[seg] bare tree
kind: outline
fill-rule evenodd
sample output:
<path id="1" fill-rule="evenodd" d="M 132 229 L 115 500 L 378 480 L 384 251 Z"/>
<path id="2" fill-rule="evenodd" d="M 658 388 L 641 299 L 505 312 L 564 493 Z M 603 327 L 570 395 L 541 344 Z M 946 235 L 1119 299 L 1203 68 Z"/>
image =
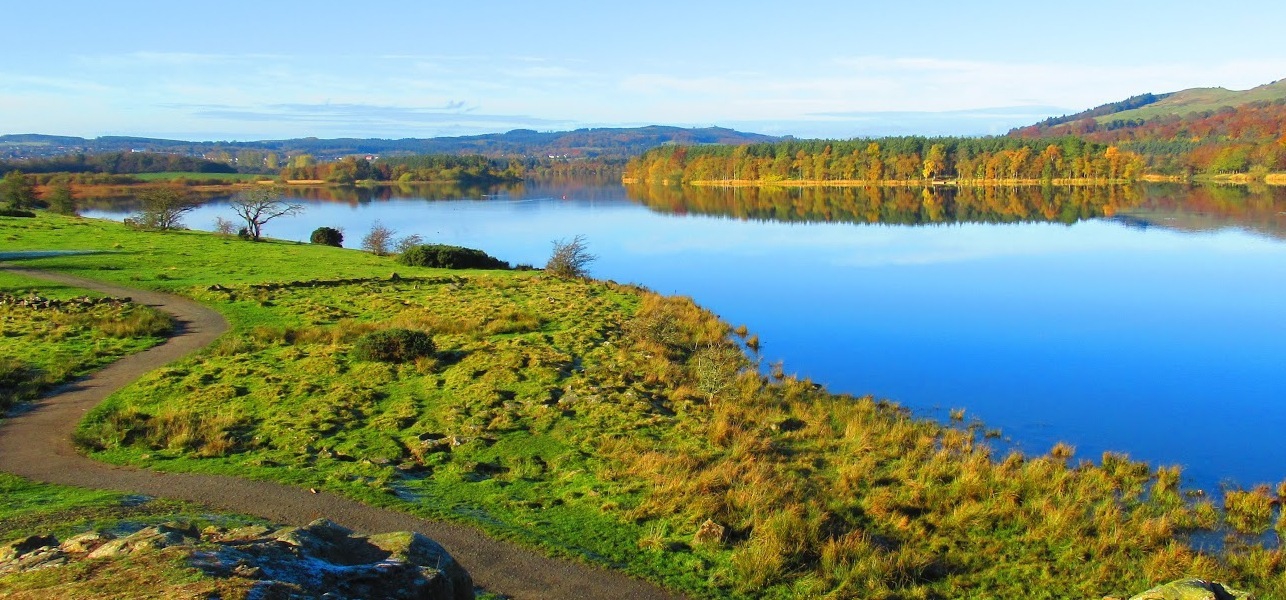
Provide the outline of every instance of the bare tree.
<path id="1" fill-rule="evenodd" d="M 142 207 L 140 212 L 126 222 L 146 229 L 166 230 L 179 229 L 183 227 L 182 216 L 198 207 L 198 203 L 187 194 L 179 189 L 170 187 L 149 190 L 140 195 Z"/>
<path id="2" fill-rule="evenodd" d="M 230 203 L 234 212 L 246 222 L 246 230 L 252 241 L 260 241 L 263 225 L 279 216 L 296 215 L 304 211 L 303 204 L 289 202 L 285 200 L 280 189 L 276 187 L 267 187 L 241 193 L 233 197 Z"/>
<path id="3" fill-rule="evenodd" d="M 378 219 L 372 224 L 372 228 L 368 234 L 364 236 L 361 242 L 361 247 L 366 250 L 378 256 L 384 256 L 390 254 L 390 246 L 396 231 L 383 225 Z"/>
<path id="4" fill-rule="evenodd" d="M 588 276 L 588 264 L 598 258 L 589 252 L 583 235 L 577 235 L 571 241 L 559 240 L 553 242 L 553 252 L 545 267 L 546 272 L 558 277 L 569 278 L 582 278 Z"/>

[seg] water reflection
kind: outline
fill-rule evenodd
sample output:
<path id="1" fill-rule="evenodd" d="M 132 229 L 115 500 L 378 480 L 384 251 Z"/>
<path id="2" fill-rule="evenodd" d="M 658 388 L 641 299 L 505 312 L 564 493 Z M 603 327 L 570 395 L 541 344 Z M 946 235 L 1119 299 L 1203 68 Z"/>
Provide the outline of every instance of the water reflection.
<path id="1" fill-rule="evenodd" d="M 1137 203 L 1140 189 L 1131 186 L 1079 187 L 991 187 L 969 188 L 941 187 L 809 187 L 787 188 L 761 187 L 679 187 L 630 185 L 625 188 L 630 198 L 658 212 L 681 214 L 692 213 L 727 216 L 741 219 L 799 222 L 880 223 L 896 225 L 920 225 L 969 222 L 975 223 L 1058 222 L 1071 223 L 1090 218 L 1113 215 L 1122 207 Z"/>
<path id="2" fill-rule="evenodd" d="M 1286 189 L 1278 188 L 1253 190 L 1243 186 L 1190 187 L 1170 185 L 1075 187 L 1041 186 L 961 188 L 949 187 L 689 187 L 630 185 L 626 187 L 627 197 L 659 213 L 715 215 L 745 220 L 814 223 L 853 223 L 901 225 L 924 225 L 962 223 L 1010 223 L 1059 222 L 1068 224 L 1095 218 L 1111 218 L 1125 225 L 1145 228 L 1155 226 L 1193 231 L 1237 227 L 1276 237 L 1286 237 Z"/>

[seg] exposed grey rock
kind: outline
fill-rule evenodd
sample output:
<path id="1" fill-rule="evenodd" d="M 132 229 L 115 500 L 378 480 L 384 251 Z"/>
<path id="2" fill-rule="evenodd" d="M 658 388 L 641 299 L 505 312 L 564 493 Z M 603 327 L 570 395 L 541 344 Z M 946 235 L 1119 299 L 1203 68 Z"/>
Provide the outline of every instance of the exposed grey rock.
<path id="1" fill-rule="evenodd" d="M 253 580 L 258 597 L 320 597 L 342 599 L 375 598 L 414 600 L 464 600 L 474 598 L 471 576 L 436 542 L 418 533 L 402 532 L 365 537 L 323 518 L 303 527 L 274 528 L 257 524 L 233 529 L 211 527 L 199 533 L 191 525 L 171 523 L 144 528 L 132 534 L 116 538 L 105 532 L 90 532 L 73 537 L 61 544 L 52 536 L 32 536 L 0 546 L 0 574 L 55 567 L 77 560 L 112 560 L 139 553 L 154 552 L 165 548 L 186 550 L 190 564 L 216 577 Z"/>
<path id="2" fill-rule="evenodd" d="M 1184 579 L 1158 586 L 1135 596 L 1129 600 L 1254 600 L 1254 596 L 1249 593 L 1235 590 L 1220 583 L 1206 581 L 1198 579 Z"/>
<path id="3" fill-rule="evenodd" d="M 114 539 L 114 536 L 108 533 L 92 531 L 74 536 L 66 540 L 60 545 L 60 549 L 71 554 L 86 554 L 91 552 L 106 543 Z"/>
<path id="4" fill-rule="evenodd" d="M 145 528 L 131 535 L 111 540 L 95 549 L 86 556 L 90 559 L 107 558 L 147 551 L 159 550 L 167 547 L 193 545 L 199 541 L 198 533 L 190 526 L 170 524 L 164 524 Z"/>
<path id="5" fill-rule="evenodd" d="M 67 562 L 67 554 L 60 549 L 58 542 L 53 536 L 30 536 L 25 538 L 11 542 L 0 547 L 0 574 L 28 571 L 57 566 Z"/>
<path id="6" fill-rule="evenodd" d="M 13 541 L 0 547 L 0 562 L 5 562 L 10 561 L 32 552 L 45 548 L 58 546 L 58 541 L 52 536 L 43 536 L 35 535 Z"/>
<path id="7" fill-rule="evenodd" d="M 458 600 L 466 600 L 473 597 L 473 584 L 470 576 L 464 568 L 458 564 L 440 544 L 421 534 L 412 532 L 397 532 L 374 535 L 369 538 L 370 543 L 389 554 L 389 558 L 425 568 L 441 572 L 445 578 L 448 590 L 453 590 L 448 597 Z"/>

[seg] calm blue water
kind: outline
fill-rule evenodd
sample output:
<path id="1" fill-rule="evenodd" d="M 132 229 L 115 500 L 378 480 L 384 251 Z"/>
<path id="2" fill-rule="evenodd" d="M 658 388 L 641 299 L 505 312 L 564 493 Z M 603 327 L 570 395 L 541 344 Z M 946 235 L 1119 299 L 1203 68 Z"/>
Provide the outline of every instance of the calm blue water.
<path id="1" fill-rule="evenodd" d="M 782 359 L 787 371 L 811 378 L 836 391 L 888 397 L 928 416 L 944 419 L 949 408 L 963 408 L 1028 452 L 1043 452 L 1060 439 L 1076 446 L 1080 457 L 1097 459 L 1105 449 L 1121 451 L 1154 464 L 1181 464 L 1190 481 L 1207 488 L 1225 480 L 1245 484 L 1286 480 L 1286 447 L 1278 439 L 1286 421 L 1286 242 L 1212 217 L 1209 212 L 1149 214 L 1149 228 L 1134 220 L 1092 219 L 1075 223 L 953 224 L 918 226 L 750 221 L 714 216 L 661 214 L 628 199 L 622 187 L 531 187 L 484 200 L 429 201 L 411 197 L 348 203 L 308 200 L 304 215 L 272 222 L 264 230 L 271 237 L 304 241 L 316 226 L 343 227 L 346 246 L 355 247 L 374 221 L 430 241 L 481 248 L 511 263 L 544 264 L 553 240 L 583 234 L 599 260 L 591 265 L 594 276 L 690 296 L 734 324 L 745 323 L 762 338 L 765 364 Z M 215 216 L 233 217 L 218 201 L 188 216 L 192 228 L 211 229 Z M 1271 209 L 1259 216 L 1258 230 L 1286 219 Z M 1196 213 L 1203 229 L 1181 230 L 1163 226 L 1190 222 Z M 88 215 L 120 218 L 121 214 L 99 210 Z"/>

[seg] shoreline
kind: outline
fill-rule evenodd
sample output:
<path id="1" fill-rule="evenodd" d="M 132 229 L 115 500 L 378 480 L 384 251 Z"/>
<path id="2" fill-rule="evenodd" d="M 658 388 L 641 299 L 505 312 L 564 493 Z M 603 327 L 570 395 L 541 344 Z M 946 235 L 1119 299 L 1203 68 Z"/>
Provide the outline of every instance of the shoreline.
<path id="1" fill-rule="evenodd" d="M 1138 183 L 1179 183 L 1230 185 L 1252 185 L 1259 184 L 1273 186 L 1286 185 L 1286 173 L 1267 174 L 1261 181 L 1253 181 L 1248 174 L 1202 176 L 1189 180 L 1181 176 L 1155 175 L 1144 175 L 1135 180 L 1119 179 L 1076 178 L 1034 179 L 1026 178 L 1004 179 L 873 180 L 757 180 L 737 179 L 695 180 L 683 182 L 672 182 L 668 179 L 657 182 L 628 177 L 621 178 L 622 185 L 643 185 L 647 184 L 678 185 L 700 187 L 748 188 L 883 187 L 901 188 L 912 187 L 928 188 L 945 187 L 969 188 L 1008 187 L 1033 187 L 1047 185 L 1073 187 L 1117 186 Z"/>

